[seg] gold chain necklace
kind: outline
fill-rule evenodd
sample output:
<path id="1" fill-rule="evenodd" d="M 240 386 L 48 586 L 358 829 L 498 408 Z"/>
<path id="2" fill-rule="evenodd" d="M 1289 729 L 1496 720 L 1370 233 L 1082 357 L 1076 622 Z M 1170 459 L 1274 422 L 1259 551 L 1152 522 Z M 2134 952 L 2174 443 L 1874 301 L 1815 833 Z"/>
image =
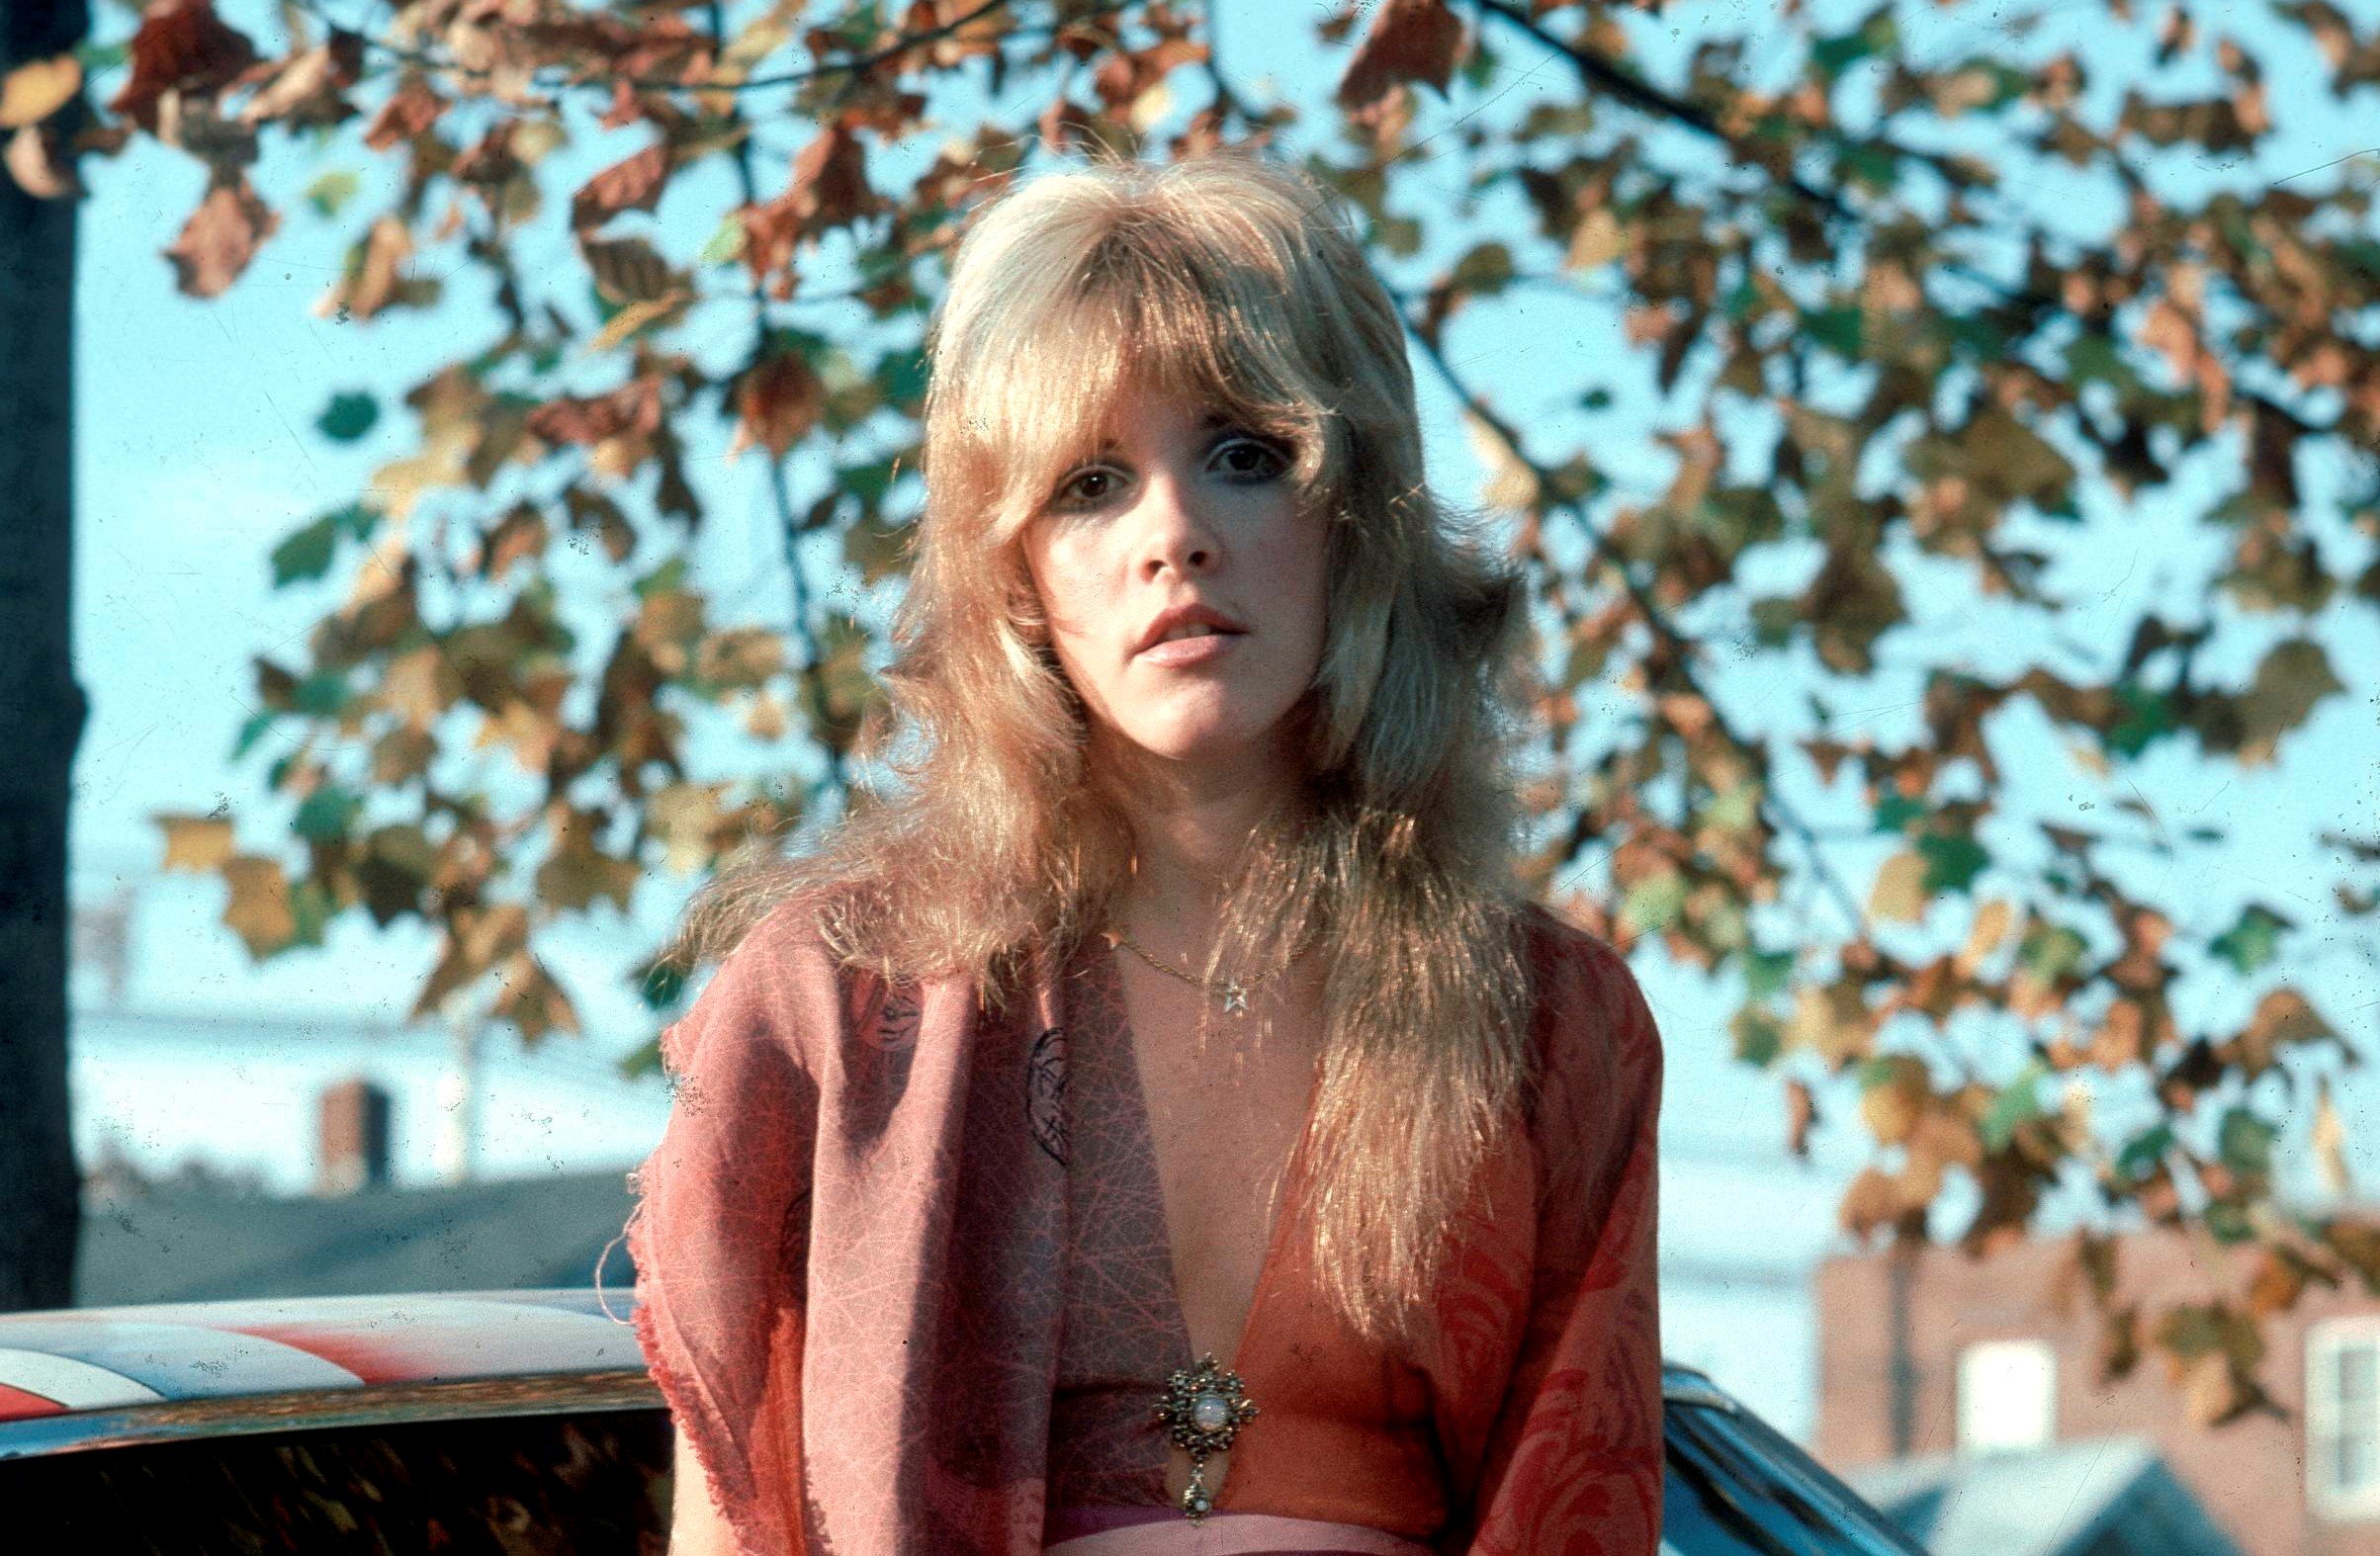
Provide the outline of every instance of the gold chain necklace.
<path id="1" fill-rule="evenodd" d="M 1218 995 L 1223 999 L 1226 1013 L 1245 1015 L 1247 1011 L 1247 996 L 1272 976 L 1269 972 L 1249 984 L 1227 976 L 1219 985 L 1162 962 L 1137 943 L 1118 925 L 1112 925 L 1104 932 L 1112 944 L 1119 941 L 1160 971 L 1203 990 L 1210 997 Z"/>

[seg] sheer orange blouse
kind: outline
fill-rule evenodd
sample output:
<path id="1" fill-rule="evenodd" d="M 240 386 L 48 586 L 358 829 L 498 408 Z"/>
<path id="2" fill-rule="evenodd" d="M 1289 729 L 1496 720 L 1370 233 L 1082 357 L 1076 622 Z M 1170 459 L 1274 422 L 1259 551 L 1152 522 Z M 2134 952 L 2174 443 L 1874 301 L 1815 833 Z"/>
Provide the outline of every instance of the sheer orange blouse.
<path id="1" fill-rule="evenodd" d="M 1032 996 L 1010 1018 L 985 1015 L 960 980 L 892 987 L 836 968 L 803 914 L 789 907 L 750 935 L 662 1044 L 678 1092 L 664 1139 L 639 1170 L 629 1244 L 639 1276 L 638 1334 L 649 1362 L 749 1556 L 795 1552 L 1038 1555 L 1058 1510 L 1164 1506 L 1168 1444 L 1149 1412 L 1167 1372 L 1191 1360 L 1175 1291 L 1155 1161 L 1113 965 L 1103 943 L 1032 973 Z M 1364 1346 L 1323 1305 L 1281 1213 L 1235 1367 L 1262 1414 L 1239 1429 L 1216 1508 L 1357 1526 L 1472 1556 L 1655 1556 L 1662 1475 L 1653 1153 L 1661 1068 L 1659 1034 L 1627 963 L 1602 942 L 1534 908 L 1528 915 L 1538 1072 L 1524 1126 L 1501 1141 L 1461 1222 L 1424 1355 L 1391 1358 Z"/>

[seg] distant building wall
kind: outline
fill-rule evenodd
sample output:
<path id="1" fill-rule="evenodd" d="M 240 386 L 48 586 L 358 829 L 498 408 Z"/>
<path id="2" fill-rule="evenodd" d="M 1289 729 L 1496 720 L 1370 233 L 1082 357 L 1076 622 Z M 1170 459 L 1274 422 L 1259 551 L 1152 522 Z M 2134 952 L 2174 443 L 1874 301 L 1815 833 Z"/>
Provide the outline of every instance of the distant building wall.
<path id="1" fill-rule="evenodd" d="M 2196 1428 L 2144 1323 L 2143 1353 L 2129 1377 L 2103 1389 L 2097 1382 L 2101 1325 L 2066 1241 L 2035 1241 L 1977 1262 L 1946 1247 L 1833 1257 L 1821 1262 L 1814 1284 L 1819 1323 L 1817 1456 L 1843 1468 L 1961 1448 L 1960 1358 L 1970 1356 L 1969 1432 L 2016 1429 L 2029 1409 L 2026 1399 L 1976 1400 L 1971 1392 L 2000 1379 L 2014 1397 L 2029 1394 L 2037 1379 L 2019 1350 L 1970 1351 L 1987 1341 L 2039 1340 L 2052 1358 L 2049 1398 L 2053 1440 L 2137 1432 L 2152 1437 L 2171 1468 L 2248 1556 L 2380 1556 L 2380 1303 L 2354 1289 L 2310 1288 L 2293 1311 L 2266 1321 L 2260 1379 L 2289 1422 L 2254 1414 L 2218 1428 Z M 2152 1314 L 2175 1302 L 2238 1296 L 2250 1278 L 2252 1255 L 2163 1231 L 2127 1237 L 2119 1244 L 2117 1299 Z M 2310 1338 L 2322 1367 L 2312 1442 L 2323 1458 L 2309 1477 L 2308 1360 Z M 2310 1498 L 2340 1476 L 2361 1491 L 2317 1509 Z M 1895 1294 L 1895 1258 L 1905 1276 Z M 1906 1315 L 1896 1341 L 1895 1312 Z"/>

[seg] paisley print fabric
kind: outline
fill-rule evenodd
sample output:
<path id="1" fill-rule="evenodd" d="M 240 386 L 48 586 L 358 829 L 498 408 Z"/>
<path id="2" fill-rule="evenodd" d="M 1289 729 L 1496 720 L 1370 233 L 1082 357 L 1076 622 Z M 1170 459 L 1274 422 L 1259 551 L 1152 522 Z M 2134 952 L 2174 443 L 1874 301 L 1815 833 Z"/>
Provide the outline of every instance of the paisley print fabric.
<path id="1" fill-rule="evenodd" d="M 1013 1010 L 987 1014 L 967 979 L 948 977 L 896 987 L 836 965 L 797 903 L 753 930 L 661 1044 L 677 1091 L 662 1139 L 632 1178 L 639 1197 L 626 1234 L 640 1277 L 637 1334 L 646 1358 L 747 1556 L 1033 1556 L 1057 1533 L 1056 1509 L 1162 1505 L 1166 1444 L 1124 1425 L 1186 1345 L 1136 1076 L 1115 1066 L 1120 1009 L 1098 1018 L 1100 966 L 1039 964 Z M 1662 1475 L 1653 1159 L 1661 1069 L 1658 1031 L 1628 965 L 1603 942 L 1531 908 L 1538 1077 L 1525 1125 L 1502 1140 L 1463 1219 L 1426 1355 L 1387 1359 L 1357 1346 L 1309 1287 L 1299 1238 L 1279 1239 L 1266 1268 L 1237 1368 L 1266 1412 L 1241 1430 L 1218 1494 L 1219 1510 L 1358 1527 L 1447 1556 L 1654 1556 Z"/>

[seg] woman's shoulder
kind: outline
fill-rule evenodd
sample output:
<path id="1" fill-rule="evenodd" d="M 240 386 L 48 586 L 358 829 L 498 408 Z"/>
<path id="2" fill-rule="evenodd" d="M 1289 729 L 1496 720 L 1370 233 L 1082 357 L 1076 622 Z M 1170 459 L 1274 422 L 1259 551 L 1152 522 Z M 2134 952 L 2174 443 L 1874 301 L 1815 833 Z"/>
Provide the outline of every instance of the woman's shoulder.
<path id="1" fill-rule="evenodd" d="M 684 1014 L 662 1032 L 661 1050 L 665 1068 L 681 1074 L 691 1067 L 705 1048 L 774 1048 L 798 1063 L 806 1061 L 803 1034 L 816 1029 L 819 1019 L 833 1020 L 850 1001 L 856 977 L 834 952 L 816 897 L 805 894 L 772 904 L 735 936 Z"/>
<path id="2" fill-rule="evenodd" d="M 1662 1059 L 1661 1035 L 1646 996 L 1627 957 L 1603 938 L 1532 901 L 1523 910 L 1536 994 L 1540 1059 L 1546 1088 L 1580 1097 L 1602 1095 L 1629 1107 L 1648 1105 L 1657 1098 Z"/>

